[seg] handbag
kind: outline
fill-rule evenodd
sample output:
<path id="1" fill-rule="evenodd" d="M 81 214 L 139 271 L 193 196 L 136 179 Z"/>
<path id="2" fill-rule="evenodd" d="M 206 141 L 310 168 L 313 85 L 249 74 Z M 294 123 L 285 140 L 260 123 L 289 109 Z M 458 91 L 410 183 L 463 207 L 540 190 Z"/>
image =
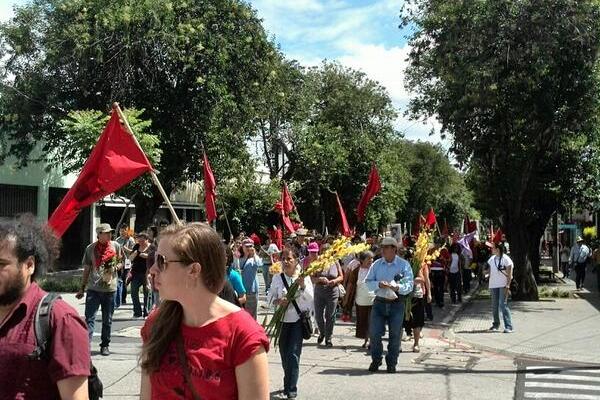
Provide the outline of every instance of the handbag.
<path id="1" fill-rule="evenodd" d="M 303 339 L 308 340 L 312 337 L 313 331 L 312 320 L 309 311 L 301 311 L 298 305 L 295 300 L 292 300 L 292 304 L 296 310 L 300 318 L 301 323 L 302 327 L 302 333 Z M 289 286 L 283 272 L 281 274 L 281 278 L 286 289 L 289 291 Z"/>
<path id="2" fill-rule="evenodd" d="M 346 295 L 346 290 L 342 283 L 340 283 L 339 285 L 338 283 L 339 297 L 342 298 Z"/>

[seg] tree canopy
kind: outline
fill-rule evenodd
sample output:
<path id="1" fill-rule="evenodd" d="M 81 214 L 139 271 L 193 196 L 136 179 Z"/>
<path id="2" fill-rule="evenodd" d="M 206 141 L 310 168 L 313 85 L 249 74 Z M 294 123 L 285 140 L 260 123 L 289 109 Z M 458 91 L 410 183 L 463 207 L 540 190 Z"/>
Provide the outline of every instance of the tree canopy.
<path id="1" fill-rule="evenodd" d="M 583 187 L 596 187 L 590 180 L 596 158 L 599 96 L 598 65 L 598 49 L 600 45 L 600 5 L 595 1 L 556 0 L 524 1 L 495 0 L 471 2 L 450 2 L 435 0 L 410 0 L 403 13 L 403 22 L 413 27 L 409 43 L 412 48 L 407 71 L 407 88 L 416 94 L 410 105 L 410 115 L 435 117 L 442 123 L 442 132 L 449 136 L 456 159 L 463 165 L 474 169 L 479 193 L 496 210 L 509 239 L 516 267 L 515 274 L 520 289 L 513 295 L 517 298 L 538 298 L 533 276 L 539 264 L 539 240 L 552 214 L 566 201 L 580 195 Z"/>

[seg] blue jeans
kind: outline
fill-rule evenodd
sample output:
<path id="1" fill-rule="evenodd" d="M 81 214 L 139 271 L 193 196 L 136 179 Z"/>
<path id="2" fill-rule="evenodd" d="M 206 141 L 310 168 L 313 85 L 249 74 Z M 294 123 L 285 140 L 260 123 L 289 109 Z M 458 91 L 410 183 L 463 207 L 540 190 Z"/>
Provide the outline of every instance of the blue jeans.
<path id="1" fill-rule="evenodd" d="M 267 293 L 270 288 L 271 282 L 271 276 L 269 272 L 269 268 L 271 267 L 271 264 L 263 264 L 262 268 L 262 272 L 265 284 L 265 290 Z"/>
<path id="2" fill-rule="evenodd" d="M 111 336 L 111 330 L 114 301 L 115 292 L 101 292 L 93 290 L 87 290 L 85 304 L 85 318 L 88 329 L 89 341 L 91 345 L 94 330 L 95 320 L 98 310 L 101 306 L 102 319 L 101 342 L 100 347 L 106 347 L 109 345 Z"/>
<path id="3" fill-rule="evenodd" d="M 119 308 L 122 302 L 123 291 L 124 287 L 124 283 L 122 279 L 118 277 L 117 286 L 117 290 L 115 291 L 114 304 L 114 309 L 115 309 Z"/>
<path id="4" fill-rule="evenodd" d="M 383 355 L 383 349 L 382 338 L 385 333 L 387 323 L 389 330 L 389 336 L 388 349 L 386 357 L 386 365 L 389 367 L 396 366 L 400 349 L 401 332 L 403 324 L 405 303 L 404 298 L 400 300 L 392 303 L 382 302 L 376 299 L 371 310 L 370 332 L 371 348 L 371 357 L 374 362 L 381 362 Z"/>
<path id="5" fill-rule="evenodd" d="M 279 347 L 284 373 L 284 395 L 297 394 L 297 384 L 299 376 L 299 365 L 303 342 L 302 331 L 302 323 L 300 319 L 294 323 L 283 323 L 279 340 Z"/>
<path id="6" fill-rule="evenodd" d="M 492 300 L 493 323 L 493 327 L 498 328 L 500 327 L 499 313 L 500 309 L 502 312 L 504 325 L 505 329 L 513 329 L 510 311 L 507 304 L 506 289 L 503 287 L 499 288 L 494 288 L 490 289 Z"/>
<path id="7" fill-rule="evenodd" d="M 146 283 L 146 274 L 133 274 L 131 281 L 131 295 L 133 306 L 134 316 L 146 316 L 148 313 L 147 305 L 148 303 L 148 289 Z M 141 286 L 143 289 L 143 304 L 140 304 L 139 293 L 139 289 Z"/>

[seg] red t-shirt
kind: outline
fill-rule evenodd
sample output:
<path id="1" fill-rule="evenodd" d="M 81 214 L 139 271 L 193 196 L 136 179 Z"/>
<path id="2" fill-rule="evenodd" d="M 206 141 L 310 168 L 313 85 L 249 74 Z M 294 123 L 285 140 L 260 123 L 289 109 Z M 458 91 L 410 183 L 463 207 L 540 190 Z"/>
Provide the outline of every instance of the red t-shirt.
<path id="1" fill-rule="evenodd" d="M 263 328 L 248 313 L 241 310 L 230 314 L 203 327 L 190 327 L 182 324 L 183 342 L 192 382 L 200 397 L 204 400 L 214 400 L 234 399 L 238 398 L 235 368 L 244 363 L 262 346 L 267 352 L 269 348 L 269 342 Z M 193 399 L 191 392 L 185 383 L 175 341 L 173 341 L 162 358 L 159 371 L 153 373 L 150 377 L 152 389 L 152 399 L 168 400 Z M 141 331 L 142 338 L 145 343 L 149 338 L 153 321 L 160 312 L 160 308 L 147 319 Z"/>
<path id="2" fill-rule="evenodd" d="M 60 299 L 55 302 L 49 319 L 52 335 L 49 360 L 29 360 L 28 356 L 37 346 L 34 329 L 34 319 L 38 304 L 46 293 L 36 283 L 32 283 L 18 304 L 0 326 L 0 399 L 52 400 L 60 398 L 56 382 L 74 376 L 88 376 L 90 369 L 90 356 L 86 324 L 72 307 Z"/>

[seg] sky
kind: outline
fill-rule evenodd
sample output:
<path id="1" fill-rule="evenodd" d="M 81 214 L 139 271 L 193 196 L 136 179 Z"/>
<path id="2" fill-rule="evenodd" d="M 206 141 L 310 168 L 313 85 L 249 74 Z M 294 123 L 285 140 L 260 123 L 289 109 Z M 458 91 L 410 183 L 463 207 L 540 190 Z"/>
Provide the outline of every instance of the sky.
<path id="1" fill-rule="evenodd" d="M 399 114 L 395 127 L 409 139 L 436 142 L 441 142 L 439 134 L 439 124 L 434 120 L 424 123 L 409 120 L 403 115 L 411 95 L 404 88 L 404 70 L 409 49 L 404 33 L 398 27 L 400 21 L 399 14 L 404 0 L 250 0 L 251 6 L 256 9 L 266 29 L 288 58 L 298 60 L 302 65 L 311 66 L 320 64 L 323 59 L 339 61 L 343 65 L 363 71 L 372 79 L 377 81 L 386 88 Z M 22 4 L 26 0 L 0 0 L 0 22 L 11 18 L 13 4 Z M 429 135 L 432 129 L 436 132 L 433 136 Z"/>

